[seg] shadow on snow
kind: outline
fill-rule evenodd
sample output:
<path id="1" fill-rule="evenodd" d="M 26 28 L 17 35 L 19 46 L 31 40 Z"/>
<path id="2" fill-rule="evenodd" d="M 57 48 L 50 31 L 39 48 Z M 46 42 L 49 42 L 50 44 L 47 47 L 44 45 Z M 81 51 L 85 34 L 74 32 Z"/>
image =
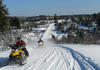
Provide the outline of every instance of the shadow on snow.
<path id="1" fill-rule="evenodd" d="M 87 70 L 87 69 L 84 64 L 85 62 L 85 64 L 89 63 L 88 64 L 94 68 L 96 70 L 100 70 L 100 67 L 91 60 L 91 58 L 88 58 L 86 57 L 82 54 L 70 48 L 62 46 L 59 47 L 66 49 L 67 52 L 69 50 L 71 53 L 74 59 L 77 61 L 81 68 L 81 70 Z M 79 58 L 77 57 L 81 57 L 81 59 Z M 86 62 L 87 62 L 87 63 L 86 63 Z"/>
<path id="2" fill-rule="evenodd" d="M 0 57 L 0 67 L 7 62 L 8 58 L 9 57 Z"/>

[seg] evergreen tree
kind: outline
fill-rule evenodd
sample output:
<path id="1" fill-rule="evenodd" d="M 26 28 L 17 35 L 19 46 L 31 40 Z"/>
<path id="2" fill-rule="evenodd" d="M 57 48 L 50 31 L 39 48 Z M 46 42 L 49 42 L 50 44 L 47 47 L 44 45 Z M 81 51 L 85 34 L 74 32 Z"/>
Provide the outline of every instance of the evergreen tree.
<path id="1" fill-rule="evenodd" d="M 22 28 L 20 26 L 20 22 L 18 18 L 16 17 L 10 20 L 10 25 L 13 27 L 14 26 L 18 29 Z"/>
<path id="2" fill-rule="evenodd" d="M 100 29 L 100 13 L 98 13 L 97 16 L 97 23 Z"/>
<path id="3" fill-rule="evenodd" d="M 54 22 L 57 23 L 57 16 L 58 15 L 54 14 Z"/>
<path id="4" fill-rule="evenodd" d="M 94 21 L 96 21 L 97 17 L 97 14 L 95 12 L 92 16 Z"/>
<path id="5" fill-rule="evenodd" d="M 7 18 L 8 14 L 8 8 L 7 10 L 6 5 L 3 5 L 2 0 L 0 0 L 0 33 L 2 31 L 3 32 L 7 30 L 8 30 L 9 27 L 8 24 L 9 26 L 8 21 L 8 16 Z"/>

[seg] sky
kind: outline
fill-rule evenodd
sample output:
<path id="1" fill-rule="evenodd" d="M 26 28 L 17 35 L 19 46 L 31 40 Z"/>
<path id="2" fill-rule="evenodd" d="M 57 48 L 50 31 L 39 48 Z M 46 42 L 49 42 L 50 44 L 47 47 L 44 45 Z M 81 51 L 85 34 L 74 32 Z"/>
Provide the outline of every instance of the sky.
<path id="1" fill-rule="evenodd" d="M 3 4 L 6 5 L 11 16 L 31 16 L 46 15 L 54 15 L 56 13 L 58 15 L 66 15 L 81 14 L 90 14 L 100 12 L 100 0 L 3 0 Z"/>

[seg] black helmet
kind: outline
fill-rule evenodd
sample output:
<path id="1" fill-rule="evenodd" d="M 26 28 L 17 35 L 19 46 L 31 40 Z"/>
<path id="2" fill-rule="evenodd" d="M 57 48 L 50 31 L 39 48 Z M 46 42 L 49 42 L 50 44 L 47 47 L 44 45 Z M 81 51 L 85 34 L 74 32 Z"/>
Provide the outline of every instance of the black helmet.
<path id="1" fill-rule="evenodd" d="M 19 40 L 22 38 L 20 37 L 16 38 Z"/>
<path id="2" fill-rule="evenodd" d="M 40 38 L 38 42 L 39 43 L 44 41 Z"/>

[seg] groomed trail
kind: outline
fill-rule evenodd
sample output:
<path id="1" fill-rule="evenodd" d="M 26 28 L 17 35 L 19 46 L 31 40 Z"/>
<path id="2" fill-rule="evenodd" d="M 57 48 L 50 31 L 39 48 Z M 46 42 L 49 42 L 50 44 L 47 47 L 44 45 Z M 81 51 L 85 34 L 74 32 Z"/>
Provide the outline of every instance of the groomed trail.
<path id="1" fill-rule="evenodd" d="M 11 65 L 5 66 L 0 68 L 0 70 L 100 70 L 91 60 L 85 57 L 85 56 L 78 52 L 70 48 L 64 47 L 66 46 L 58 45 L 54 43 L 50 40 L 51 36 L 51 32 L 53 28 L 54 24 L 50 24 L 50 25 L 47 30 L 44 34 L 43 38 L 42 38 L 44 41 L 44 46 L 38 47 L 37 44 L 36 42 L 32 42 L 27 45 L 27 48 L 29 52 L 29 56 L 30 55 L 28 59 L 27 58 L 27 62 L 26 64 L 22 66 L 16 65 Z M 0 61 L 1 63 L 5 62 L 8 58 L 9 54 L 10 54 L 11 50 L 8 51 L 0 53 Z M 37 47 L 34 48 L 34 46 L 37 46 Z"/>

